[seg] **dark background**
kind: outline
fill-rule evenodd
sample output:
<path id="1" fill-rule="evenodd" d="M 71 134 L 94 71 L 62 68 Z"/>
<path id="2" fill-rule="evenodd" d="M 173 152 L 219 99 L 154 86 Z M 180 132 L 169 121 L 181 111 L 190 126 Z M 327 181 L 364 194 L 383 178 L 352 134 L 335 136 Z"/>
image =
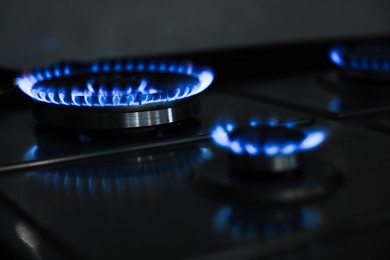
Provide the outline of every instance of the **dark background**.
<path id="1" fill-rule="evenodd" d="M 43 65 L 65 59 L 87 60 L 100 57 L 169 53 L 271 43 L 297 41 L 340 37 L 347 38 L 352 36 L 384 34 L 390 32 L 390 1 L 370 0 L 361 1 L 351 0 L 297 0 L 293 1 L 279 0 L 199 0 L 195 1 L 161 0 L 144 0 L 78 1 L 74 0 L 62 1 L 50 1 L 13 0 L 0 2 L 0 67 L 16 68 Z"/>

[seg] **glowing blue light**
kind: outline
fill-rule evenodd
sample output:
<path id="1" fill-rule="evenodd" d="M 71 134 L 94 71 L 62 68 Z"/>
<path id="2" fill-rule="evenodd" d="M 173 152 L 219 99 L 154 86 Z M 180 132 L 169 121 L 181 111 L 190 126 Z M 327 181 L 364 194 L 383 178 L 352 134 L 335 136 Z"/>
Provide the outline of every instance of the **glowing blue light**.
<path id="1" fill-rule="evenodd" d="M 132 62 L 133 61 L 128 61 L 126 66 L 126 70 L 129 71 L 133 70 L 134 66 Z"/>
<path id="2" fill-rule="evenodd" d="M 138 69 L 136 70 L 143 71 L 145 69 L 145 65 L 141 62 L 139 63 L 138 64 L 136 68 Z"/>
<path id="3" fill-rule="evenodd" d="M 242 149 L 241 145 L 239 141 L 234 141 L 230 143 L 230 147 L 232 151 L 236 154 L 240 154 L 243 153 L 243 147 Z"/>
<path id="4" fill-rule="evenodd" d="M 283 125 L 286 126 L 288 128 L 292 128 L 297 124 L 294 122 L 287 122 Z"/>
<path id="5" fill-rule="evenodd" d="M 37 101 L 72 106 L 137 106 L 152 103 L 172 101 L 189 97 L 197 94 L 205 90 L 212 82 L 214 77 L 212 71 L 208 69 L 197 68 L 189 64 L 179 64 L 160 62 L 129 61 L 116 61 L 94 62 L 86 68 L 73 68 L 69 64 L 36 70 L 27 73 L 17 78 L 16 83 L 22 91 Z M 75 75 L 106 73 L 129 71 L 135 70 L 140 71 L 153 71 L 157 73 L 187 74 L 197 79 L 197 81 L 191 85 L 183 86 L 167 91 L 155 85 L 150 86 L 146 76 L 142 78 L 139 87 L 129 86 L 118 93 L 118 88 L 108 91 L 103 85 L 95 89 L 93 86 L 95 81 L 93 78 L 87 81 L 84 85 L 74 86 L 70 89 L 39 86 L 39 83 L 57 77 L 67 77 Z"/>
<path id="6" fill-rule="evenodd" d="M 245 150 L 251 155 L 257 155 L 259 153 L 259 149 L 255 146 L 251 144 L 246 144 L 245 146 Z"/>
<path id="7" fill-rule="evenodd" d="M 297 148 L 296 145 L 292 144 L 288 144 L 290 145 L 287 145 L 281 149 L 281 153 L 285 155 L 287 155 L 291 154 L 295 152 Z"/>
<path id="8" fill-rule="evenodd" d="M 152 62 L 149 64 L 149 69 L 148 67 L 149 71 L 155 71 L 156 69 L 156 64 Z"/>
<path id="9" fill-rule="evenodd" d="M 54 73 L 55 77 L 60 77 L 61 76 L 61 72 L 59 68 L 57 67 L 54 68 Z"/>
<path id="10" fill-rule="evenodd" d="M 212 130 L 211 135 L 213 141 L 221 146 L 225 147 L 229 147 L 230 143 L 229 137 L 228 135 L 228 131 L 225 131 L 224 127 L 220 126 L 217 126 Z"/>
<path id="11" fill-rule="evenodd" d="M 261 124 L 261 122 L 258 118 L 254 118 L 249 121 L 249 125 L 253 127 L 256 126 L 257 126 Z"/>
<path id="12" fill-rule="evenodd" d="M 52 77 L 52 76 L 51 72 L 49 68 L 48 67 L 45 71 L 45 75 L 47 79 L 51 79 Z"/>
<path id="13" fill-rule="evenodd" d="M 99 63 L 98 62 L 94 62 L 91 67 L 91 71 L 94 73 L 97 73 L 99 70 Z"/>
<path id="14" fill-rule="evenodd" d="M 159 70 L 161 71 L 165 71 L 166 70 L 166 66 L 163 62 L 162 64 L 160 64 Z"/>
<path id="15" fill-rule="evenodd" d="M 38 71 L 35 75 L 35 76 L 37 80 L 37 81 L 41 81 L 45 79 L 44 78 L 43 75 L 39 72 Z"/>
<path id="16" fill-rule="evenodd" d="M 221 123 L 217 124 L 212 128 L 211 133 L 212 141 L 220 147 L 227 148 L 235 154 L 247 154 L 253 156 L 260 154 L 263 154 L 267 156 L 273 156 L 280 155 L 284 156 L 299 152 L 305 151 L 316 147 L 323 143 L 326 138 L 326 134 L 323 130 L 313 131 L 303 131 L 304 136 L 303 140 L 294 142 L 286 140 L 286 141 L 275 142 L 269 143 L 266 139 L 264 144 L 256 143 L 256 140 L 248 140 L 243 138 L 231 140 L 229 134 L 233 132 L 236 128 L 235 122 L 230 121 L 227 123 Z M 288 122 L 286 127 L 293 128 L 295 124 Z M 257 127 L 253 123 L 250 127 Z M 269 121 L 264 125 L 269 126 Z M 248 123 L 251 124 L 252 120 Z M 270 126 L 271 127 L 277 127 L 275 126 Z"/>
<path id="17" fill-rule="evenodd" d="M 235 127 L 234 123 L 230 122 L 228 122 L 226 126 L 226 129 L 228 132 L 232 132 L 235 128 Z"/>
<path id="18" fill-rule="evenodd" d="M 69 76 L 71 73 L 70 67 L 67 65 L 64 67 L 64 74 L 65 76 Z"/>
<path id="19" fill-rule="evenodd" d="M 105 72 L 109 72 L 111 68 L 110 65 L 110 63 L 109 62 L 105 62 L 103 65 L 103 71 Z"/>
<path id="20" fill-rule="evenodd" d="M 264 153 L 269 156 L 271 156 L 276 155 L 279 151 L 279 147 L 275 145 L 268 145 L 264 147 Z"/>
<path id="21" fill-rule="evenodd" d="M 148 92 L 151 94 L 159 93 L 158 92 L 158 90 L 153 87 L 150 87 Z"/>
<path id="22" fill-rule="evenodd" d="M 343 66 L 345 65 L 345 62 L 343 58 L 343 55 L 345 51 L 345 49 L 341 47 L 335 47 L 331 49 L 329 53 L 329 56 L 332 62 L 337 65 L 342 67 Z"/>
<path id="23" fill-rule="evenodd" d="M 114 70 L 118 72 L 122 71 L 122 64 L 119 60 L 118 62 L 116 62 L 114 66 Z"/>
<path id="24" fill-rule="evenodd" d="M 307 133 L 305 138 L 300 145 L 300 149 L 308 150 L 316 147 L 324 141 L 326 137 L 326 135 L 325 133 L 321 131 L 316 131 L 318 132 L 313 132 Z"/>
<path id="25" fill-rule="evenodd" d="M 55 93 L 53 92 L 49 92 L 48 94 L 50 101 L 51 102 L 55 104 L 59 104 L 58 103 L 55 99 Z"/>
<path id="26" fill-rule="evenodd" d="M 357 45 L 353 47 L 339 46 L 334 47 L 330 49 L 329 54 L 330 60 L 336 65 L 340 67 L 346 67 L 350 68 L 354 70 L 371 71 L 379 71 L 381 70 L 386 71 L 390 68 L 386 64 L 386 60 L 388 56 L 388 46 L 381 44 L 364 44 L 362 45 Z M 386 55 L 385 56 L 382 61 L 382 55 Z"/>
<path id="27" fill-rule="evenodd" d="M 267 121 L 267 125 L 270 126 L 277 126 L 278 124 L 277 120 L 275 119 L 271 119 Z"/>

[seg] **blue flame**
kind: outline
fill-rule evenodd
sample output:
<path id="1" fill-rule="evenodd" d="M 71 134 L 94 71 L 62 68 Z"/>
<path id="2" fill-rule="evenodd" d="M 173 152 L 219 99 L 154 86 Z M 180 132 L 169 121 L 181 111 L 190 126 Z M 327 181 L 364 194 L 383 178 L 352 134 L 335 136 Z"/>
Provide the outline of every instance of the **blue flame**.
<path id="1" fill-rule="evenodd" d="M 79 69 L 73 68 L 69 65 L 60 65 L 33 70 L 25 73 L 16 79 L 17 86 L 25 93 L 34 99 L 41 102 L 65 105 L 68 106 L 134 106 L 162 102 L 172 101 L 189 97 L 197 94 L 203 91 L 212 83 L 214 76 L 212 70 L 205 68 L 198 68 L 188 63 L 149 62 L 128 60 L 112 62 L 108 61 L 102 62 L 97 61 L 93 63 L 88 67 Z M 140 85 L 136 86 L 128 85 L 125 90 L 115 86 L 110 92 L 104 86 L 100 86 L 97 90 L 93 88 L 93 82 L 89 81 L 83 85 L 73 86 L 70 90 L 64 87 L 52 87 L 40 84 L 50 79 L 63 78 L 76 75 L 92 74 L 104 73 L 133 72 L 148 72 L 178 74 L 188 75 L 197 79 L 196 83 L 191 84 L 178 87 L 170 91 L 166 91 L 155 86 L 151 86 L 146 78 L 142 79 Z"/>
<path id="2" fill-rule="evenodd" d="M 288 155 L 316 148 L 317 147 L 324 142 L 327 136 L 326 132 L 322 130 L 310 130 L 303 131 L 304 137 L 301 141 L 297 142 L 289 141 L 285 141 L 272 143 L 272 141 L 260 144 L 254 140 L 250 140 L 236 139 L 232 140 L 229 136 L 237 127 L 232 121 L 225 123 L 219 123 L 214 126 L 211 131 L 211 137 L 214 143 L 219 146 L 227 149 L 238 155 L 245 154 L 253 156 L 261 154 L 268 156 L 284 155 Z M 286 127 L 293 128 L 294 124 L 290 123 L 278 124 L 276 120 L 269 120 L 262 125 L 273 127 L 278 125 L 282 125 Z M 254 121 L 250 119 L 249 127 L 253 127 L 261 125 L 259 120 Z"/>
<path id="3" fill-rule="evenodd" d="M 316 147 L 322 143 L 325 140 L 326 136 L 324 132 L 320 131 L 316 132 L 311 132 L 307 134 L 305 138 L 300 145 L 300 149 L 305 150 L 312 149 Z"/>
<path id="4" fill-rule="evenodd" d="M 344 46 L 336 46 L 332 47 L 329 51 L 329 57 L 332 62 L 337 66 L 343 68 L 349 68 L 354 70 L 371 71 L 390 71 L 390 56 L 388 55 L 390 48 L 388 45 L 382 44 L 384 45 L 357 45 L 352 48 L 348 48 Z"/>
<path id="5" fill-rule="evenodd" d="M 329 56 L 332 62 L 337 65 L 342 67 L 343 66 L 345 65 L 345 62 L 343 57 L 345 50 L 343 47 L 333 47 L 329 52 Z"/>

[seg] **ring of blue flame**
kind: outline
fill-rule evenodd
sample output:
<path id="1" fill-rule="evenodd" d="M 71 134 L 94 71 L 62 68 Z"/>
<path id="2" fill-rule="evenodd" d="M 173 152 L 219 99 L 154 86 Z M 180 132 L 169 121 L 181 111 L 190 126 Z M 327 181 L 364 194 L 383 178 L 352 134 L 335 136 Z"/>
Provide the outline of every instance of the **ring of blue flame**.
<path id="1" fill-rule="evenodd" d="M 326 132 L 322 130 L 310 130 L 302 131 L 304 138 L 299 142 L 288 141 L 278 142 L 266 142 L 262 144 L 254 143 L 253 140 L 246 140 L 240 139 L 231 141 L 230 134 L 237 129 L 236 124 L 232 121 L 221 123 L 219 123 L 214 126 L 211 131 L 211 137 L 213 142 L 219 146 L 228 150 L 237 155 L 245 155 L 254 156 L 263 155 L 271 157 L 274 156 L 285 156 L 313 149 L 317 147 L 322 143 L 323 143 L 327 136 Z M 251 120 L 249 123 L 249 127 L 255 127 L 259 125 L 264 125 L 271 127 L 274 127 L 278 125 L 275 121 L 271 120 L 263 124 L 262 124 L 257 120 Z M 281 125 L 292 129 L 295 125 L 291 123 L 286 123 Z"/>
<path id="2" fill-rule="evenodd" d="M 214 76 L 212 71 L 207 68 L 199 68 L 189 63 L 142 61 L 128 60 L 124 61 L 97 61 L 81 68 L 77 68 L 69 64 L 56 65 L 32 70 L 25 73 L 16 79 L 16 85 L 26 94 L 35 100 L 41 102 L 70 106 L 136 106 L 154 103 L 163 103 L 183 99 L 197 94 L 205 90 L 212 83 Z M 93 88 L 90 82 L 86 82 L 84 86 L 72 86 L 70 91 L 64 88 L 46 87 L 40 86 L 39 83 L 54 79 L 59 79 L 76 75 L 90 74 L 91 76 L 96 75 L 101 75 L 107 73 L 122 73 L 124 72 L 129 73 L 133 72 L 162 73 L 166 73 L 174 75 L 187 75 L 197 79 L 197 83 L 181 86 L 169 91 L 163 89 L 159 89 L 158 86 L 149 86 L 147 78 L 141 80 L 139 86 L 130 86 L 123 90 L 115 87 L 109 91 L 104 86 L 100 86 L 97 90 Z"/>
<path id="3" fill-rule="evenodd" d="M 362 71 L 375 71 L 390 72 L 390 56 L 386 55 L 386 57 L 378 57 L 374 55 L 366 55 L 368 56 L 360 55 L 350 55 L 350 49 L 344 46 L 339 45 L 332 47 L 329 51 L 329 57 L 333 64 L 341 68 L 345 68 L 350 69 Z M 380 46 L 375 45 L 373 46 L 365 46 L 359 48 L 365 48 L 366 51 L 373 51 L 382 50 L 390 53 L 390 45 L 386 45 Z"/>

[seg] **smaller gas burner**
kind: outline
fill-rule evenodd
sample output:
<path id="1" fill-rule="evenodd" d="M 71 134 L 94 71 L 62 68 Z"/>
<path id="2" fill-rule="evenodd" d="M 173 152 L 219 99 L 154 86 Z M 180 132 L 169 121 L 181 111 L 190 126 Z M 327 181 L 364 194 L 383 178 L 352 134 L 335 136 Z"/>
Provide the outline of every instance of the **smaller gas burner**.
<path id="1" fill-rule="evenodd" d="M 369 86 L 370 88 L 373 86 L 379 87 L 388 85 L 390 81 L 390 44 L 384 43 L 372 44 L 366 43 L 368 44 L 358 44 L 353 46 L 341 45 L 332 47 L 329 52 L 329 58 L 338 68 L 337 73 L 333 73 L 327 77 L 329 81 L 339 85 L 342 83 L 345 85 L 351 85 L 359 89 Z"/>
<path id="2" fill-rule="evenodd" d="M 252 121 L 249 126 L 237 127 L 232 123 L 219 124 L 214 127 L 211 134 L 214 142 L 219 146 L 228 150 L 229 154 L 221 157 L 216 156 L 210 163 L 206 163 L 196 177 L 195 187 L 203 192 L 230 200 L 243 200 L 270 203 L 281 202 L 294 202 L 323 197 L 332 193 L 340 182 L 340 175 L 332 166 L 318 158 L 307 156 L 305 152 L 320 145 L 326 138 L 326 132 L 321 130 L 310 131 L 298 129 L 291 124 L 258 124 Z"/>
<path id="3" fill-rule="evenodd" d="M 35 100 L 34 117 L 44 124 L 63 127 L 82 129 L 113 129 L 146 127 L 171 123 L 191 118 L 199 112 L 200 106 L 197 96 L 209 86 L 213 80 L 213 74 L 210 69 L 196 67 L 189 63 L 181 63 L 146 60 L 108 60 L 94 62 L 90 64 L 67 63 L 55 65 L 26 72 L 15 81 L 22 91 Z"/>
<path id="4" fill-rule="evenodd" d="M 310 131 L 305 132 L 295 129 L 290 125 L 278 126 L 273 123 L 264 125 L 260 125 L 255 121 L 251 121 L 249 127 L 236 128 L 234 124 L 230 123 L 217 125 L 212 131 L 212 136 L 215 143 L 222 147 L 229 149 L 231 152 L 231 164 L 233 172 L 240 172 L 240 175 L 247 174 L 255 176 L 261 176 L 268 174 L 274 175 L 280 173 L 291 172 L 299 168 L 299 153 L 313 148 L 324 142 L 326 135 L 324 131 Z"/>

